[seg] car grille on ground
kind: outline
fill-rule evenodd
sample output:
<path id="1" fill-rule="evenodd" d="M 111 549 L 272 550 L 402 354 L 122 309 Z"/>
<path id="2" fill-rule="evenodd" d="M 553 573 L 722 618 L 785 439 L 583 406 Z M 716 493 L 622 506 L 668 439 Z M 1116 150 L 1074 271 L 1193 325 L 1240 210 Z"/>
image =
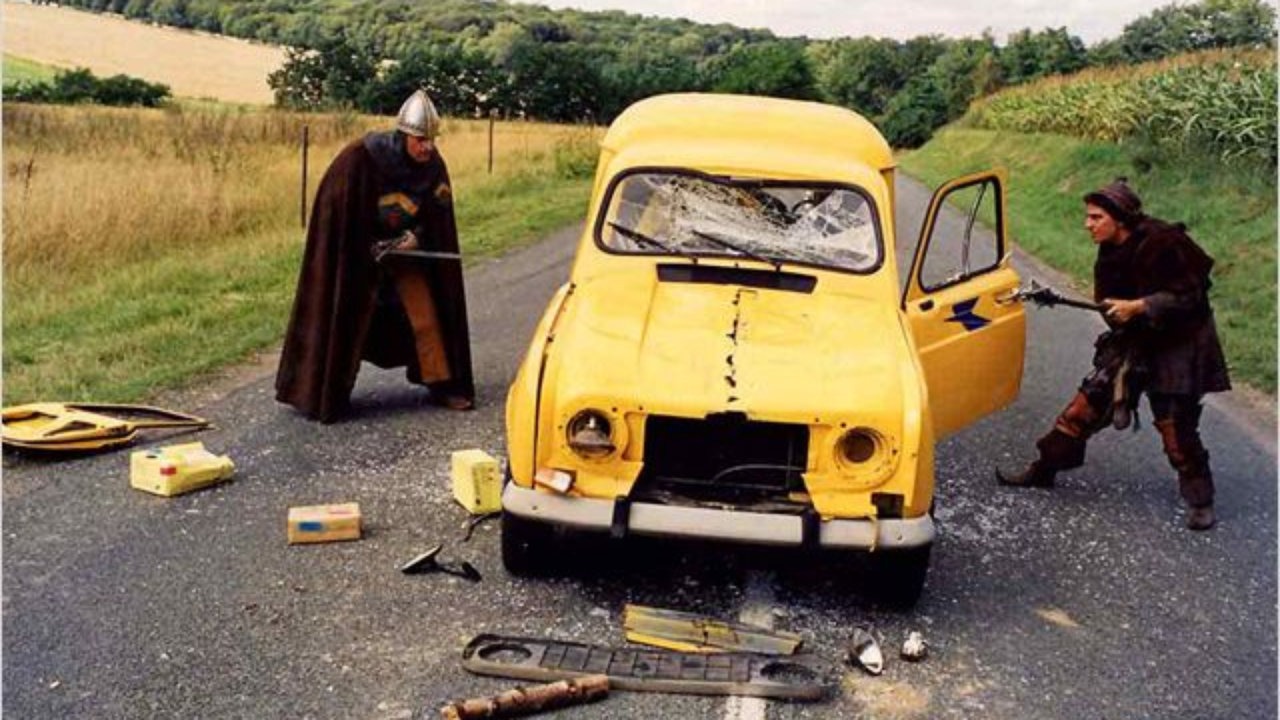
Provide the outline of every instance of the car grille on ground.
<path id="1" fill-rule="evenodd" d="M 638 495 L 669 495 L 696 500 L 747 502 L 766 499 L 785 500 L 789 492 L 804 490 L 802 475 L 807 464 L 809 428 L 803 425 L 748 421 L 742 413 L 721 413 L 698 419 L 650 415 L 646 422 L 644 446 L 644 466 L 637 488 Z"/>

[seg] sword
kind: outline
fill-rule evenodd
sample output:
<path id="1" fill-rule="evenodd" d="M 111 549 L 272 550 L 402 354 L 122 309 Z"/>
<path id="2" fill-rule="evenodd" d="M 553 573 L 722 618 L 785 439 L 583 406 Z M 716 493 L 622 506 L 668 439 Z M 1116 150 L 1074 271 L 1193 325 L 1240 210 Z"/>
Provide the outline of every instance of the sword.
<path id="1" fill-rule="evenodd" d="M 387 257 L 398 257 L 417 258 L 431 260 L 461 261 L 461 253 L 416 250 L 392 249 L 377 254 L 377 259 L 380 261 Z"/>

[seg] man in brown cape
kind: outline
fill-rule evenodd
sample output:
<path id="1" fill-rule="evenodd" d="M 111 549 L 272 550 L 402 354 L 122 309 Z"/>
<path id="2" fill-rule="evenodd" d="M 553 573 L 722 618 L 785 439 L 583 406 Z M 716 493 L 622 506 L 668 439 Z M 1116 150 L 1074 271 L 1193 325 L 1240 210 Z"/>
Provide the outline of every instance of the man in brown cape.
<path id="1" fill-rule="evenodd" d="M 1037 442 L 1039 457 L 1020 473 L 996 473 L 1001 484 L 1028 487 L 1052 487 L 1056 472 L 1082 466 L 1088 437 L 1106 425 L 1127 426 L 1139 394 L 1145 390 L 1169 462 L 1177 472 L 1180 493 L 1188 508 L 1186 523 L 1193 530 L 1208 530 L 1216 521 L 1213 509 L 1214 486 L 1207 453 L 1198 434 L 1203 394 L 1227 390 L 1231 387 L 1208 296 L 1213 261 L 1186 233 L 1184 227 L 1144 215 L 1137 194 L 1121 179 L 1085 196 L 1085 225 L 1098 247 L 1094 284 L 1095 300 L 1105 307 L 1105 318 L 1111 330 L 1098 339 L 1093 369 L 1049 432 Z"/>
<path id="2" fill-rule="evenodd" d="M 441 120 L 426 94 L 418 90 L 403 104 L 395 131 L 369 134 L 344 148 L 326 171 L 316 194 L 295 300 L 276 379 L 277 399 L 326 424 L 339 418 L 349 407 L 350 397 L 362 359 L 386 368 L 404 366 L 409 381 L 429 386 L 431 402 L 455 409 L 471 409 L 474 401 L 465 296 L 449 178 L 445 163 L 433 144 Z"/>

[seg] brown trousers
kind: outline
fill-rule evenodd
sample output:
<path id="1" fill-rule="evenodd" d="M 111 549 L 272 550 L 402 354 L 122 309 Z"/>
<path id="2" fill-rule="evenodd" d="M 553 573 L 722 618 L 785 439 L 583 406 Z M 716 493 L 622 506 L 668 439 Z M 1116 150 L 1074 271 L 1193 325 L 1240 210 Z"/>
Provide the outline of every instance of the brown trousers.
<path id="1" fill-rule="evenodd" d="M 1177 474 L 1181 496 L 1189 507 L 1203 507 L 1213 504 L 1214 488 L 1208 453 L 1202 443 L 1198 428 L 1202 411 L 1201 396 L 1148 393 L 1154 425 L 1160 434 L 1165 454 Z M 1079 390 L 1058 417 L 1052 430 L 1037 442 L 1040 465 L 1055 472 L 1079 467 L 1084 461 L 1086 444 L 1089 437 L 1110 423 L 1110 397 L 1105 393 L 1087 393 Z"/>

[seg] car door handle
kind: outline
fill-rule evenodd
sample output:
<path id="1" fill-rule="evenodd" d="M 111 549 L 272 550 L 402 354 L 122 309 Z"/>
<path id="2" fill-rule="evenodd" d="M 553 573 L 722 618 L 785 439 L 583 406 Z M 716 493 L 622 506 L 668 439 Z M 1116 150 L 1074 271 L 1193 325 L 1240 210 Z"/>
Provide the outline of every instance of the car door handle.
<path id="1" fill-rule="evenodd" d="M 931 299 L 926 299 L 919 304 L 919 309 L 922 311 L 928 311 L 933 309 L 934 305 L 934 301 Z"/>
<path id="2" fill-rule="evenodd" d="M 1006 305 L 1017 302 L 1021 299 L 1019 295 L 1019 288 L 1013 288 L 1003 293 L 997 294 L 994 298 L 994 302 L 998 305 Z"/>

